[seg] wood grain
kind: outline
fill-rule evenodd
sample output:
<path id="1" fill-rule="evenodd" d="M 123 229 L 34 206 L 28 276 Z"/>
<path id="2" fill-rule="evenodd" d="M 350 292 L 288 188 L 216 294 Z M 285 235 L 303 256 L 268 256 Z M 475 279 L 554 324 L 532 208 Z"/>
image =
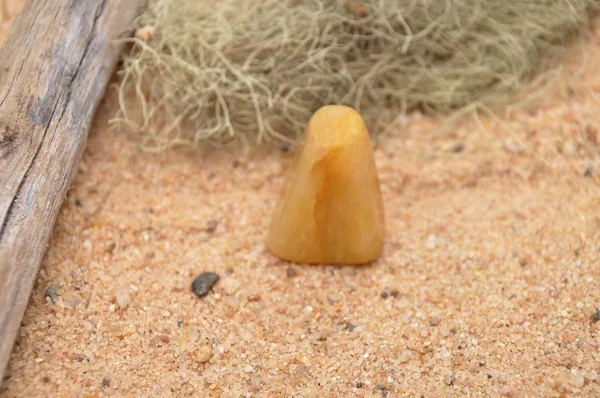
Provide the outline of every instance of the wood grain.
<path id="1" fill-rule="evenodd" d="M 119 57 L 120 47 L 114 40 L 129 33 L 127 28 L 145 5 L 145 0 L 30 0 L 21 14 L 14 20 L 4 46 L 0 51 L 0 377 L 4 373 L 27 303 L 57 215 L 83 151 L 92 118 Z"/>

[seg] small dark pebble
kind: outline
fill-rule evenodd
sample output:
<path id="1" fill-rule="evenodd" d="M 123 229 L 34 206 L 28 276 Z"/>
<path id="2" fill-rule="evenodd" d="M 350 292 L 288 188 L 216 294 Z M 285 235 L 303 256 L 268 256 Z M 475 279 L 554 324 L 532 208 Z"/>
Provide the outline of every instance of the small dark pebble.
<path id="1" fill-rule="evenodd" d="M 380 390 L 385 390 L 386 388 L 386 386 L 382 384 L 377 384 L 375 388 L 375 389 Z"/>
<path id="2" fill-rule="evenodd" d="M 290 266 L 289 265 L 286 271 L 286 274 L 287 278 L 292 278 L 298 275 L 298 274 L 294 267 Z"/>
<path id="3" fill-rule="evenodd" d="M 75 203 L 77 207 L 81 207 L 79 208 L 83 207 L 83 206 L 82 202 L 78 199 L 76 199 Z"/>
<path id="4" fill-rule="evenodd" d="M 111 242 L 107 247 L 105 250 L 106 253 L 113 253 L 116 247 L 116 243 L 115 242 Z"/>
<path id="5" fill-rule="evenodd" d="M 593 168 L 591 167 L 587 167 L 584 173 L 584 176 L 587 177 L 592 177 L 593 175 Z"/>
<path id="6" fill-rule="evenodd" d="M 484 367 L 485 365 L 485 363 L 484 362 L 480 362 L 479 365 L 480 367 Z"/>
<path id="7" fill-rule="evenodd" d="M 353 330 L 358 326 L 351 323 L 347 323 L 345 328 L 351 332 L 353 332 Z"/>
<path id="8" fill-rule="evenodd" d="M 53 304 L 57 301 L 58 297 L 57 291 L 59 287 L 59 285 L 55 284 L 54 284 L 47 286 L 47 287 L 44 294 L 44 298 L 49 297 L 51 300 Z"/>
<path id="9" fill-rule="evenodd" d="M 219 276 L 215 273 L 211 272 L 204 272 L 194 279 L 192 284 L 192 288 L 193 292 L 197 294 L 200 298 L 206 296 L 214 284 L 219 280 Z"/>
<path id="10" fill-rule="evenodd" d="M 216 220 L 209 220 L 207 223 L 207 225 L 205 231 L 206 232 L 210 234 L 214 233 L 216 230 L 218 225 L 218 221 Z"/>
<path id="11" fill-rule="evenodd" d="M 600 321 L 600 308 L 596 308 L 591 317 L 592 322 L 596 322 Z"/>
<path id="12" fill-rule="evenodd" d="M 399 296 L 399 290 L 397 289 L 393 289 L 390 291 L 390 295 L 395 298 Z"/>
<path id="13" fill-rule="evenodd" d="M 184 322 L 183 320 L 179 320 L 177 323 L 178 328 L 179 327 L 183 327 L 182 326 Z"/>
<path id="14" fill-rule="evenodd" d="M 356 387 L 358 388 L 362 388 L 364 385 L 363 383 L 359 381 L 359 382 L 356 383 Z"/>
<path id="15" fill-rule="evenodd" d="M 386 298 L 388 297 L 388 293 L 387 291 L 383 291 L 380 295 L 381 297 L 385 299 Z"/>
<path id="16" fill-rule="evenodd" d="M 43 383 L 48 383 L 50 382 L 50 378 L 48 376 L 44 376 L 43 381 L 45 382 Z"/>
<path id="17" fill-rule="evenodd" d="M 110 386 L 110 383 L 111 379 L 106 377 L 104 377 L 102 381 L 102 387 L 106 387 Z"/>
<path id="18" fill-rule="evenodd" d="M 456 143 L 458 144 L 454 145 L 453 149 L 452 149 L 454 153 L 459 153 L 463 151 L 464 149 L 464 145 L 461 143 Z"/>
<path id="19" fill-rule="evenodd" d="M 528 262 L 528 259 L 525 257 L 524 257 L 519 260 L 519 264 L 522 268 L 523 267 L 527 266 Z"/>
<path id="20" fill-rule="evenodd" d="M 85 359 L 86 358 L 80 355 L 76 356 L 75 359 L 79 362 L 83 362 Z"/>
<path id="21" fill-rule="evenodd" d="M 283 145 L 280 147 L 280 151 L 284 153 L 290 152 L 289 151 L 289 147 L 287 145 Z"/>
<path id="22" fill-rule="evenodd" d="M 490 374 L 488 374 L 487 377 L 488 379 L 492 379 L 493 376 Z"/>

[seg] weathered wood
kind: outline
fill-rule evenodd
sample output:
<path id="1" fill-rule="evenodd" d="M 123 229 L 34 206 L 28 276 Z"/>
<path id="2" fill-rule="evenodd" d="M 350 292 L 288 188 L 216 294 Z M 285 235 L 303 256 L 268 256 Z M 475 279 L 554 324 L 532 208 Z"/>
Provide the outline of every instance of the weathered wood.
<path id="1" fill-rule="evenodd" d="M 52 228 L 84 148 L 90 123 L 118 59 L 120 47 L 114 40 L 127 34 L 128 27 L 145 5 L 145 0 L 30 0 L 25 9 L 14 21 L 4 47 L 0 51 L 0 377 L 4 373 Z"/>

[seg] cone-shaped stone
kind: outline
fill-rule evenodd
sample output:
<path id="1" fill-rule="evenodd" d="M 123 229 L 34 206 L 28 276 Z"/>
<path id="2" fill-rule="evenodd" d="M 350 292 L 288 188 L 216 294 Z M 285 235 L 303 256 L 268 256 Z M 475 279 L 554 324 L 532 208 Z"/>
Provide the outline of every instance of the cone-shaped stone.
<path id="1" fill-rule="evenodd" d="M 329 264 L 359 264 L 371 262 L 379 256 L 382 250 L 384 237 L 384 217 L 379 182 L 368 132 L 360 115 L 353 109 L 345 106 L 331 105 L 319 109 L 310 120 L 294 159 L 274 213 L 266 244 L 272 253 L 283 259 L 295 262 Z"/>

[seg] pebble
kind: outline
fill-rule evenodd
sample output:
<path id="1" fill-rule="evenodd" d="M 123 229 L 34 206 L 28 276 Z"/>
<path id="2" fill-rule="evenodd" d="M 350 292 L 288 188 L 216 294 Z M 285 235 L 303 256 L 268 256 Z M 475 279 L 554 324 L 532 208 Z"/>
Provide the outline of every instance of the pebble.
<path id="1" fill-rule="evenodd" d="M 205 231 L 206 232 L 210 234 L 214 233 L 215 232 L 218 225 L 218 221 L 216 220 L 211 220 L 207 222 L 207 225 Z"/>
<path id="2" fill-rule="evenodd" d="M 596 308 L 591 317 L 592 322 L 595 322 L 600 321 L 600 308 Z"/>
<path id="3" fill-rule="evenodd" d="M 390 295 L 395 298 L 399 296 L 399 290 L 397 289 L 393 289 L 390 291 Z"/>
<path id="4" fill-rule="evenodd" d="M 59 289 L 59 285 L 55 284 L 53 284 L 48 286 L 47 287 L 44 294 L 45 299 L 46 298 L 50 298 L 53 304 L 54 303 L 58 300 L 58 296 L 57 291 Z"/>
<path id="5" fill-rule="evenodd" d="M 584 176 L 587 177 L 592 177 L 593 175 L 593 168 L 591 167 L 587 167 L 584 173 Z"/>
<path id="6" fill-rule="evenodd" d="M 255 368 L 251 365 L 247 365 L 244 369 L 244 372 L 247 373 L 252 373 L 254 369 Z"/>
<path id="7" fill-rule="evenodd" d="M 327 340 L 328 334 L 326 330 L 323 330 L 318 333 L 317 340 L 322 341 L 323 341 Z"/>
<path id="8" fill-rule="evenodd" d="M 196 360 L 201 363 L 205 363 L 206 362 L 211 358 L 213 353 L 212 348 L 211 346 L 207 344 L 199 348 L 196 353 Z"/>
<path id="9" fill-rule="evenodd" d="M 387 291 L 383 291 L 380 295 L 381 297 L 385 299 L 386 298 L 388 297 L 388 293 Z"/>
<path id="10" fill-rule="evenodd" d="M 429 322 L 431 326 L 435 326 L 439 325 L 441 321 L 439 317 L 434 317 L 436 316 L 429 318 Z"/>
<path id="11" fill-rule="evenodd" d="M 290 266 L 289 265 L 286 271 L 286 274 L 287 278 L 292 278 L 297 276 L 298 274 L 294 267 Z"/>
<path id="12" fill-rule="evenodd" d="M 426 246 L 429 249 L 434 249 L 436 246 L 437 240 L 436 235 L 432 235 L 429 235 L 427 239 Z"/>
<path id="13" fill-rule="evenodd" d="M 197 294 L 200 298 L 206 296 L 214 284 L 219 280 L 219 276 L 215 273 L 211 272 L 204 272 L 195 278 L 192 284 L 192 288 L 193 292 Z"/>
<path id="14" fill-rule="evenodd" d="M 103 388 L 104 387 L 109 387 L 110 385 L 110 383 L 111 379 L 107 377 L 104 377 L 101 384 Z"/>
<path id="15" fill-rule="evenodd" d="M 345 328 L 351 332 L 354 331 L 354 329 L 358 326 L 351 323 L 347 323 Z"/>
<path id="16" fill-rule="evenodd" d="M 237 291 L 239 288 L 241 284 L 240 283 L 237 279 L 231 278 L 225 278 L 222 282 L 221 284 L 223 289 L 227 295 L 234 295 Z"/>
<path id="17" fill-rule="evenodd" d="M 445 347 L 441 349 L 440 353 L 440 357 L 443 361 L 447 361 L 451 359 L 452 357 L 452 355 Z"/>
<path id="18" fill-rule="evenodd" d="M 252 389 L 256 391 L 260 390 L 261 385 L 261 381 L 260 377 L 256 376 L 251 378 L 251 385 Z"/>
<path id="19" fill-rule="evenodd" d="M 584 387 L 585 383 L 585 379 L 584 375 L 580 373 L 577 373 L 572 377 L 571 381 L 572 385 L 577 388 L 581 388 Z"/>
<path id="20" fill-rule="evenodd" d="M 519 153 L 523 150 L 522 149 L 521 145 L 513 140 L 509 139 L 507 139 L 504 144 L 506 150 L 509 152 L 514 154 Z"/>
<path id="21" fill-rule="evenodd" d="M 121 309 L 125 309 L 130 303 L 132 299 L 130 293 L 129 288 L 120 288 L 116 290 L 115 295 L 116 301 L 119 306 Z"/>

